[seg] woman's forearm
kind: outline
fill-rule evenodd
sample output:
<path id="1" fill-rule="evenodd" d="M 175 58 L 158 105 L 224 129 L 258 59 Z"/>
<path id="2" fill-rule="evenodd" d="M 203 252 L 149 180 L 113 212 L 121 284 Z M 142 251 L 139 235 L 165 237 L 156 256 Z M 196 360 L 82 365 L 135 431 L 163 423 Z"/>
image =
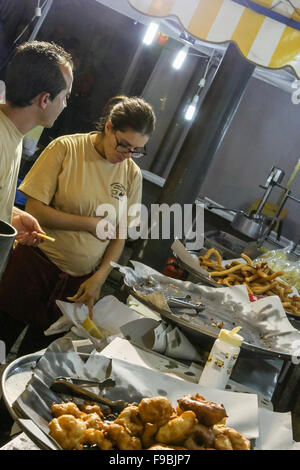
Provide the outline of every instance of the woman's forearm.
<path id="1" fill-rule="evenodd" d="M 96 234 L 96 226 L 99 218 L 90 217 L 70 214 L 61 211 L 49 206 L 35 199 L 28 197 L 25 210 L 35 217 L 44 228 L 75 231 L 85 231 Z"/>
<path id="2" fill-rule="evenodd" d="M 112 239 L 107 247 L 102 259 L 100 267 L 94 276 L 98 278 L 100 283 L 104 283 L 109 275 L 113 268 L 110 264 L 111 261 L 118 262 L 119 259 L 124 249 L 125 243 L 125 239 L 120 239 Z"/>

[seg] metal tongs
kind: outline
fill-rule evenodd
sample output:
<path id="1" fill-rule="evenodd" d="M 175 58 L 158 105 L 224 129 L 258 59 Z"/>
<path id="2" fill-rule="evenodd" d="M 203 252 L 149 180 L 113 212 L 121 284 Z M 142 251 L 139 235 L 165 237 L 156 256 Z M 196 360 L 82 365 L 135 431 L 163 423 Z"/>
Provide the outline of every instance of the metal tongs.
<path id="1" fill-rule="evenodd" d="M 100 382 L 96 380 L 87 379 L 83 379 L 76 377 L 74 377 L 58 376 L 55 381 L 66 381 L 82 387 L 87 387 L 98 386 L 100 390 L 113 387 L 115 385 L 115 381 L 109 378 L 104 380 L 105 381 Z"/>
<path id="2" fill-rule="evenodd" d="M 127 405 L 128 407 L 128 402 L 122 400 L 118 400 L 112 401 L 108 399 L 90 391 L 83 388 L 85 386 L 90 386 L 95 385 L 99 386 L 100 390 L 107 387 L 116 384 L 112 379 L 107 379 L 102 382 L 91 381 L 87 380 L 67 377 L 59 377 L 51 384 L 50 389 L 58 393 L 68 394 L 100 403 L 118 411 L 122 411 Z M 77 380 L 82 382 L 81 387 L 72 382 Z"/>
<path id="3" fill-rule="evenodd" d="M 170 308 L 185 308 L 189 309 L 196 310 L 196 314 L 197 314 L 205 309 L 205 304 L 202 303 L 198 304 L 191 302 L 191 296 L 187 295 L 186 297 L 169 297 L 167 298 L 167 302 Z M 188 314 L 192 315 L 192 312 Z"/>

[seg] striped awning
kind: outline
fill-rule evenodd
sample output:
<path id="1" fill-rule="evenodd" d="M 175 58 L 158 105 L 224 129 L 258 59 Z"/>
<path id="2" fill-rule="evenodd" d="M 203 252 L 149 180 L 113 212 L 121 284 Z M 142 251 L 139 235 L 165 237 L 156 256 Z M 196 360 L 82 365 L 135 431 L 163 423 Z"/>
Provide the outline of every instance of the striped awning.
<path id="1" fill-rule="evenodd" d="M 202 40 L 212 43 L 221 43 L 233 41 L 237 44 L 241 52 L 248 60 L 257 65 L 274 69 L 290 66 L 298 78 L 300 78 L 300 0 L 258 0 L 254 1 L 248 0 L 128 0 L 131 6 L 144 14 L 154 17 L 163 17 L 176 16 L 188 33 Z"/>

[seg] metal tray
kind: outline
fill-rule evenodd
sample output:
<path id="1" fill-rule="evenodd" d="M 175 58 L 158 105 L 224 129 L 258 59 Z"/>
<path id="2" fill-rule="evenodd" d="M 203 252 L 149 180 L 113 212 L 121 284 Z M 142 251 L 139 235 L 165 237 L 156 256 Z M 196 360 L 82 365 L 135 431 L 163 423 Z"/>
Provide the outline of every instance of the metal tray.
<path id="1" fill-rule="evenodd" d="M 248 242 L 244 241 L 225 232 L 218 230 L 205 233 L 205 247 L 209 249 L 210 248 L 216 248 L 221 254 L 225 259 L 231 259 L 237 257 L 237 259 L 241 255 L 248 246 Z"/>
<path id="2" fill-rule="evenodd" d="M 180 267 L 185 270 L 195 278 L 193 280 L 192 278 L 192 283 L 195 279 L 195 282 L 200 282 L 204 285 L 210 285 L 210 286 L 218 288 L 222 287 L 226 287 L 228 286 L 221 283 L 217 283 L 212 277 L 208 276 L 202 276 L 201 274 L 185 263 L 179 258 L 174 254 L 178 262 L 179 267 Z M 290 314 L 292 313 L 285 312 L 288 318 L 295 320 L 300 323 L 300 315 Z M 298 329 L 297 325 L 296 326 Z"/>
<path id="3" fill-rule="evenodd" d="M 193 275 L 196 279 L 202 283 L 202 284 L 207 285 L 214 287 L 219 287 L 217 288 L 223 287 L 223 284 L 217 283 L 208 273 L 207 277 L 206 275 L 202 275 L 191 267 L 182 261 L 180 258 L 176 257 L 179 267 L 185 270 L 189 273 Z M 175 253 L 174 256 L 176 256 Z"/>
<path id="4" fill-rule="evenodd" d="M 166 310 L 158 308 L 157 306 L 146 300 L 144 296 L 139 296 L 137 292 L 126 285 L 128 292 L 138 300 L 151 309 L 156 311 L 166 322 L 170 322 L 180 327 L 190 340 L 195 344 L 207 344 L 209 348 L 218 336 L 220 330 L 217 325 L 222 322 L 222 327 L 230 330 L 237 326 L 242 326 L 244 341 L 241 346 L 244 351 L 252 355 L 255 354 L 266 357 L 273 357 L 291 360 L 291 355 L 270 349 L 264 340 L 260 338 L 260 332 L 256 326 L 245 320 L 234 318 L 233 313 L 220 308 L 218 312 L 206 309 L 197 315 L 190 315 L 188 310 L 176 308 L 172 308 L 170 312 Z M 193 301 L 193 295 L 190 291 L 189 293 Z M 181 293 L 177 291 L 178 297 Z"/>
<path id="5" fill-rule="evenodd" d="M 14 420 L 17 420 L 19 417 L 13 409 L 13 403 L 18 397 L 25 389 L 27 384 L 31 377 L 32 372 L 37 363 L 38 360 L 42 357 L 43 353 L 34 353 L 18 358 L 12 362 L 6 367 L 2 376 L 1 383 L 4 401 L 10 413 Z"/>

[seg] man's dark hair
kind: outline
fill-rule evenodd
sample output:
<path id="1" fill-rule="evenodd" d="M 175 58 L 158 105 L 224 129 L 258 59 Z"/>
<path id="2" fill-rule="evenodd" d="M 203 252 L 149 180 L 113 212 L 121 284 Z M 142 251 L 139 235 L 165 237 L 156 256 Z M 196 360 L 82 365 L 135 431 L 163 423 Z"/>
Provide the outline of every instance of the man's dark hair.
<path id="1" fill-rule="evenodd" d="M 22 44 L 18 47 L 14 55 L 7 68 L 6 75 L 6 99 L 12 106 L 21 107 L 25 107 L 31 105 L 33 99 L 41 93 L 45 92 L 50 94 L 50 99 L 53 100 L 67 85 L 63 76 L 60 66 L 68 65 L 73 69 L 72 56 L 61 47 L 53 43 L 33 41 Z"/>

